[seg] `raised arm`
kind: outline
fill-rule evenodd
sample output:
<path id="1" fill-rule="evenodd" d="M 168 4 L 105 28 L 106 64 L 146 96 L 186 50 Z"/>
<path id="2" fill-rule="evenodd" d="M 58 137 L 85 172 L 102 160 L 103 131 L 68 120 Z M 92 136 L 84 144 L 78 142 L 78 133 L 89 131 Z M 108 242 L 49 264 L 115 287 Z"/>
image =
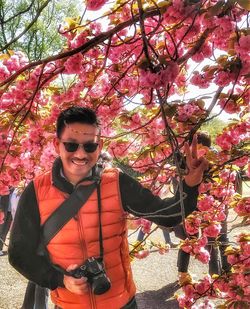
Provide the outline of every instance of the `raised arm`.
<path id="1" fill-rule="evenodd" d="M 202 182 L 203 174 L 208 168 L 208 161 L 203 157 L 198 157 L 197 152 L 197 137 L 195 134 L 194 136 L 190 147 L 188 143 L 185 143 L 184 147 L 185 151 L 187 168 L 187 174 L 185 177 L 185 181 L 188 186 L 192 187 L 198 185 Z"/>

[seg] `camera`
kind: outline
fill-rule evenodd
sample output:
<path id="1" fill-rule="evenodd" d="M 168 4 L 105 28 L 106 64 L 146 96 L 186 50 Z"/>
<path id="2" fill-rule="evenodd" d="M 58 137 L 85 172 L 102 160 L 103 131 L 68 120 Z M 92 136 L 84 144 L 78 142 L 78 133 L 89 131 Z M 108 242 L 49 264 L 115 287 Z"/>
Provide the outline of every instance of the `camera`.
<path id="1" fill-rule="evenodd" d="M 102 259 L 93 257 L 92 257 L 88 259 L 87 259 L 85 263 L 83 265 L 76 269 L 69 272 L 71 276 L 75 277 L 76 278 L 86 277 L 88 282 L 90 283 L 92 288 L 92 292 L 97 295 L 100 295 L 104 293 L 110 289 L 111 285 L 110 279 L 106 276 L 106 273 L 104 269 L 104 265 L 102 261 Z"/>

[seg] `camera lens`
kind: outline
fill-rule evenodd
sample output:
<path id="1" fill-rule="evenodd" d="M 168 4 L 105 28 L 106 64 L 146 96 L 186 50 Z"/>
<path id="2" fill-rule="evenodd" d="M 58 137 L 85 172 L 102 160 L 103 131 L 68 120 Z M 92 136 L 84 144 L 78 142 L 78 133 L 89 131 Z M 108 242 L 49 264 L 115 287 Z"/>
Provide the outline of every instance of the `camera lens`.
<path id="1" fill-rule="evenodd" d="M 92 281 L 92 290 L 95 295 L 100 295 L 104 293 L 110 289 L 111 285 L 111 283 L 109 279 L 105 276 L 101 275 L 102 276 L 99 276 Z"/>

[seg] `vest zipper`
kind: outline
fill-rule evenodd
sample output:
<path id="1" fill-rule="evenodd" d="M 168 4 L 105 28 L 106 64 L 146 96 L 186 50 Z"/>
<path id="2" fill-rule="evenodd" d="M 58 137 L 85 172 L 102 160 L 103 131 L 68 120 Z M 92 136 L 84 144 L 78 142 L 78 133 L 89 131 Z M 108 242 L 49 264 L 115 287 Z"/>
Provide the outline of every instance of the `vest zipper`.
<path id="1" fill-rule="evenodd" d="M 81 219 L 78 213 L 76 217 L 77 218 L 78 228 L 78 229 L 80 236 L 80 241 L 83 254 L 84 258 L 84 261 L 88 258 L 87 253 L 86 243 L 85 241 L 83 229 L 81 222 Z M 96 305 L 93 293 L 92 292 L 91 286 L 89 284 L 88 288 L 89 298 L 90 296 L 91 308 L 89 309 L 95 309 L 97 308 Z"/>

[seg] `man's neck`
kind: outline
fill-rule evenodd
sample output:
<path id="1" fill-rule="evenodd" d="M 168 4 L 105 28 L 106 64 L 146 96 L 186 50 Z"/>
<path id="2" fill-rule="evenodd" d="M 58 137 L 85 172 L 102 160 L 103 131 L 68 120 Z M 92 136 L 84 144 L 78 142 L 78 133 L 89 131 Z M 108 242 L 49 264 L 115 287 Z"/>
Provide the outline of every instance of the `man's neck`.
<path id="1" fill-rule="evenodd" d="M 83 177 L 80 178 L 75 180 L 70 180 L 65 174 L 63 170 L 63 168 L 61 168 L 60 171 L 60 176 L 64 178 L 74 186 L 82 179 L 84 178 Z M 88 174 L 84 177 L 85 178 L 91 176 L 92 174 L 92 169 L 91 169 Z"/>

